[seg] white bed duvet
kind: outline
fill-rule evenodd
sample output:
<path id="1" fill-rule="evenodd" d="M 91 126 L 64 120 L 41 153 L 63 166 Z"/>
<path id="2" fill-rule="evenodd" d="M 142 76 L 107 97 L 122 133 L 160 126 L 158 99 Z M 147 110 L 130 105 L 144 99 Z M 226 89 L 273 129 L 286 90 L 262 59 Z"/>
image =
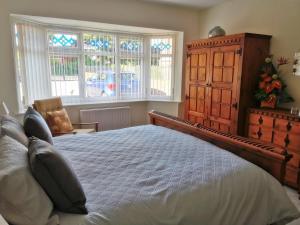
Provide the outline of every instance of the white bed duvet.
<path id="1" fill-rule="evenodd" d="M 254 165 L 234 155 L 211 144 L 188 135 L 162 127 L 148 125 L 119 130 L 97 133 L 90 135 L 63 136 L 55 138 L 55 147 L 70 161 L 82 184 L 87 197 L 88 215 L 74 215 L 58 213 L 61 225 L 257 225 L 284 224 L 300 216 L 299 212 L 289 200 L 281 184 L 266 172 Z"/>

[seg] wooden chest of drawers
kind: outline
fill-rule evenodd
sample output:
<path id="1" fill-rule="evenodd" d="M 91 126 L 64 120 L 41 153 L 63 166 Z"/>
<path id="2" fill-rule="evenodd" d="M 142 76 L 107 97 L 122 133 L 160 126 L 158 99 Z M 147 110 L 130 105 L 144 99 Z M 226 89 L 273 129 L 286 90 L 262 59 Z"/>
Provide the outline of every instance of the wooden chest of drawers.
<path id="1" fill-rule="evenodd" d="M 273 143 L 280 146 L 285 147 L 289 153 L 293 154 L 293 158 L 289 161 L 287 167 L 285 180 L 286 184 L 294 188 L 298 188 L 298 180 L 300 164 L 300 116 L 291 115 L 289 111 L 283 110 L 278 110 L 258 109 L 252 108 L 249 109 L 247 130 L 246 132 L 248 137 L 261 140 L 266 142 Z"/>

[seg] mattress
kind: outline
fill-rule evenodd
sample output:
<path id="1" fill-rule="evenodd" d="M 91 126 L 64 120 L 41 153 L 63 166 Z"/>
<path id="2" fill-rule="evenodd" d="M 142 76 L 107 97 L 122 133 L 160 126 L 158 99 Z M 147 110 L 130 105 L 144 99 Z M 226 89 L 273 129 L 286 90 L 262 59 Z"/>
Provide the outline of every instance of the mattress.
<path id="1" fill-rule="evenodd" d="M 54 138 L 54 145 L 65 157 L 71 164 L 81 183 L 87 197 L 88 215 L 71 215 L 57 212 L 61 225 L 202 225 L 252 225 L 283 224 L 299 217 L 299 213 L 287 196 L 283 188 L 277 180 L 257 166 L 214 145 L 186 134 L 162 127 L 151 125 L 146 125 L 118 130 L 87 134 L 63 136 Z"/>

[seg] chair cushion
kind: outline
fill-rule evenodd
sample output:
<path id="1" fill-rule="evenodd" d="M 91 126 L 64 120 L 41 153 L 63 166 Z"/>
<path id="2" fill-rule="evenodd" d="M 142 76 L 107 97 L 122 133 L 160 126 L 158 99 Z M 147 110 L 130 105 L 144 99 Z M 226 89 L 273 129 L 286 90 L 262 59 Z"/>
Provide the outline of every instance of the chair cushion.
<path id="1" fill-rule="evenodd" d="M 56 97 L 52 98 L 39 100 L 35 100 L 34 103 L 34 107 L 46 120 L 46 113 L 50 111 L 54 111 L 59 110 L 63 108 L 62 101 L 60 97 Z"/>
<path id="2" fill-rule="evenodd" d="M 25 133 L 24 129 L 21 123 L 16 119 L 8 115 L 3 115 L 1 119 L 1 136 L 2 136 L 6 135 L 16 140 L 20 143 L 27 147 L 29 142 L 28 138 Z"/>
<path id="3" fill-rule="evenodd" d="M 73 131 L 73 127 L 69 118 L 67 111 L 63 108 L 63 109 L 55 111 L 47 112 L 47 116 L 46 116 L 48 124 L 50 128 L 52 133 L 54 134 L 69 133 Z"/>
<path id="4" fill-rule="evenodd" d="M 46 142 L 35 138 L 31 138 L 29 145 L 29 151 L 28 151 L 31 168 L 33 174 L 37 180 L 52 200 L 56 208 L 62 212 L 78 214 L 86 214 L 87 210 L 85 206 L 86 198 L 81 185 L 76 175 L 73 171 L 71 167 L 68 163 L 59 152 L 55 150 L 53 146 Z"/>
<path id="5" fill-rule="evenodd" d="M 42 116 L 35 110 L 31 107 L 28 107 L 28 108 L 24 116 L 24 126 L 25 132 L 28 137 L 33 137 L 33 136 L 48 142 L 48 143 L 53 144 L 52 135 L 50 130 L 46 122 Z"/>
<path id="6" fill-rule="evenodd" d="M 0 138 L 0 213 L 10 224 L 19 225 L 46 225 L 53 210 L 53 204 L 42 188 L 31 174 L 28 158 L 27 148 L 15 140 L 7 136 Z"/>

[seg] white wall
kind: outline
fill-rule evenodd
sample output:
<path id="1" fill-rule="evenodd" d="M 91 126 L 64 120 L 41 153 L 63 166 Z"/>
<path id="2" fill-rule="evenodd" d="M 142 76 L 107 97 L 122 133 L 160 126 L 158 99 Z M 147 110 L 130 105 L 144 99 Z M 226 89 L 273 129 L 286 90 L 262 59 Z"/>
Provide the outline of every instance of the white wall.
<path id="1" fill-rule="evenodd" d="M 214 26 L 219 25 L 225 29 L 228 34 L 247 32 L 252 32 L 256 33 L 269 34 L 273 35 L 271 43 L 271 52 L 275 57 L 283 56 L 288 57 L 291 62 L 295 51 L 300 50 L 300 27 L 299 23 L 300 19 L 300 0 L 230 0 L 225 2 L 200 13 L 200 35 L 202 38 L 206 38 L 209 30 Z M 293 103 L 288 105 L 283 105 L 287 107 L 291 105 L 300 107 L 300 77 L 296 77 L 292 75 L 292 64 L 283 67 L 284 76 L 282 76 L 288 85 L 288 92 L 297 100 Z"/>
<path id="2" fill-rule="evenodd" d="M 199 12 L 193 9 L 183 8 L 175 6 L 160 5 L 132 0 L 35 0 L 0 0 L 0 101 L 6 101 L 9 107 L 16 113 L 17 107 L 17 99 L 15 87 L 15 81 L 13 61 L 13 57 L 9 18 L 9 14 L 19 14 L 61 18 L 117 24 L 174 30 L 183 31 L 185 36 L 185 42 L 193 39 L 197 39 L 200 31 L 199 20 Z M 144 119 L 139 116 L 136 122 L 139 123 L 146 122 L 146 110 L 151 108 L 162 109 L 168 113 L 177 115 L 178 111 L 178 103 L 169 103 L 170 107 L 165 108 L 163 104 L 150 103 L 140 102 L 142 103 L 126 104 L 132 106 L 135 115 L 142 115 Z M 78 115 L 78 107 L 68 107 L 71 115 Z M 99 107 L 99 105 L 87 106 L 90 107 Z"/>

